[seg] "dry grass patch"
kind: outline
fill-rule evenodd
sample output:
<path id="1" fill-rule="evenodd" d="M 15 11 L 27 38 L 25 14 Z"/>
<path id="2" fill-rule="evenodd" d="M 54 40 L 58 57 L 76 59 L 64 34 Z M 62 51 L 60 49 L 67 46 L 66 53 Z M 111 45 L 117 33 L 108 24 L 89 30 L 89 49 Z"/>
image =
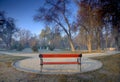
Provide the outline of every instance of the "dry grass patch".
<path id="1" fill-rule="evenodd" d="M 107 56 L 97 57 L 92 59 L 96 59 L 102 62 L 103 63 L 103 67 L 100 69 L 92 72 L 84 73 L 85 76 L 89 76 L 88 75 L 92 76 L 92 78 L 89 78 L 88 81 L 93 82 L 119 82 L 120 80 L 120 54 L 116 54 L 116 55 Z M 94 81 L 91 81 L 92 80 Z"/>
<path id="2" fill-rule="evenodd" d="M 27 78 L 28 78 L 28 79 L 34 75 L 34 74 L 27 73 L 18 71 L 14 68 L 12 66 L 12 62 L 26 58 L 27 57 L 22 57 L 12 56 L 4 55 L 0 55 L 0 82 L 22 82 L 19 80 L 23 80 Z"/>

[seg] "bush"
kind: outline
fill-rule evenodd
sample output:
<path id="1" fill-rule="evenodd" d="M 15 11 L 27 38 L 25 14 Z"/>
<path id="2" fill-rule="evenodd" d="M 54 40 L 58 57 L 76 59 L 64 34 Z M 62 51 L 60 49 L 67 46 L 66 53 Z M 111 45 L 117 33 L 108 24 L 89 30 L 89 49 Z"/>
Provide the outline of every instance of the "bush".
<path id="1" fill-rule="evenodd" d="M 37 46 L 33 46 L 32 49 L 34 52 L 38 52 L 38 47 Z"/>
<path id="2" fill-rule="evenodd" d="M 54 47 L 56 46 L 52 45 L 47 46 L 50 48 L 48 49 L 52 51 L 56 48 Z"/>
<path id="3" fill-rule="evenodd" d="M 20 44 L 19 45 L 18 43 L 17 48 L 16 50 L 21 51 L 25 48 Z"/>
<path id="4" fill-rule="evenodd" d="M 13 44 L 10 49 L 17 49 L 17 44 Z"/>

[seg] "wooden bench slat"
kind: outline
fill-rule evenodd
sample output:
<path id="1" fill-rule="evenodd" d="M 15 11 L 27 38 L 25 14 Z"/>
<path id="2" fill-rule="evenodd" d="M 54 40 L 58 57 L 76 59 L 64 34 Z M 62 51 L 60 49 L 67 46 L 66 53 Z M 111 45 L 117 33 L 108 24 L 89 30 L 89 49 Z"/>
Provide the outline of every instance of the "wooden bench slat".
<path id="1" fill-rule="evenodd" d="M 43 64 L 81 64 L 78 62 L 43 62 Z"/>
<path id="2" fill-rule="evenodd" d="M 80 57 L 80 54 L 45 54 L 41 56 L 44 58 L 58 58 L 56 57 L 61 58 L 73 58 Z"/>

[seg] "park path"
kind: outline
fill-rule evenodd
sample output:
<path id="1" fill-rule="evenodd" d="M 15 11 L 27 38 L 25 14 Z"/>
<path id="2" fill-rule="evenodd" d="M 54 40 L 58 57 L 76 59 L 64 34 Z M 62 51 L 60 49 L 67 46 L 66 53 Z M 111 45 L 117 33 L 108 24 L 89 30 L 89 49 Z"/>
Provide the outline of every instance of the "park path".
<path id="1" fill-rule="evenodd" d="M 112 55 L 118 53 L 120 53 L 120 52 L 112 51 L 111 53 L 111 51 L 103 53 L 99 53 L 87 54 L 83 54 L 81 67 L 80 65 L 44 65 L 43 68 L 42 72 L 40 72 L 41 68 L 40 70 L 40 63 L 39 56 L 38 58 L 39 53 L 12 53 L 8 52 L 0 51 L 0 54 L 4 54 L 16 56 L 22 56 L 31 57 L 29 58 L 15 62 L 13 62 L 13 66 L 17 69 L 21 71 L 36 73 L 49 74 L 66 74 L 81 73 L 91 71 L 98 69 L 102 67 L 102 63 L 100 61 L 91 59 L 91 57 L 95 57 L 108 55 Z M 50 58 L 49 59 L 45 59 L 45 61 L 68 61 L 66 62 L 71 61 L 76 61 L 76 59 L 74 58 L 70 58 L 64 59 L 66 58 L 61 59 L 55 58 L 57 59 Z"/>

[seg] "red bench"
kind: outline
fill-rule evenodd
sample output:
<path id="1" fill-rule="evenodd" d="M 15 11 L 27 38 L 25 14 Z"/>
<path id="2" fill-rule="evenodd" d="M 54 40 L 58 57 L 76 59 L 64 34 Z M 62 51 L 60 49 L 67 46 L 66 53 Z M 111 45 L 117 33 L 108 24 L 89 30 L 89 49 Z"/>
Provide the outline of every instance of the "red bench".
<path id="1" fill-rule="evenodd" d="M 40 61 L 41 69 L 42 72 L 43 65 L 47 64 L 46 65 L 60 64 L 76 64 L 81 65 L 81 60 L 82 54 L 39 54 Z M 45 58 L 76 58 L 76 61 L 68 62 L 59 61 L 58 63 L 58 61 L 54 62 L 47 62 L 42 60 Z"/>

